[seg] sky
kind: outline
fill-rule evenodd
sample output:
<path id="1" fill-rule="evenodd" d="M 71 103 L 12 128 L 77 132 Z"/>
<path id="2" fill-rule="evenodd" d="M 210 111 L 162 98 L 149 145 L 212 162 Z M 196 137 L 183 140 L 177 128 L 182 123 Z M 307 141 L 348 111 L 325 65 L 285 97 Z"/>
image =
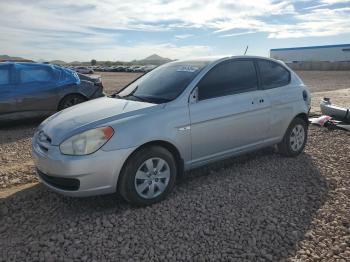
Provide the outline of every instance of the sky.
<path id="1" fill-rule="evenodd" d="M 350 44 L 350 0 L 247 0 L 241 1 L 207 0 L 179 0 L 175 1 L 165 0 L 78 0 L 0 0 L 0 54 L 4 54 L 33 59 L 76 61 L 88 61 L 92 59 L 100 60 L 125 61 L 140 59 L 155 53 L 161 56 L 173 59 L 204 56 L 237 55 L 243 54 L 247 45 L 249 46 L 247 54 L 252 55 L 269 56 L 269 49 L 276 48 L 336 44 Z"/>

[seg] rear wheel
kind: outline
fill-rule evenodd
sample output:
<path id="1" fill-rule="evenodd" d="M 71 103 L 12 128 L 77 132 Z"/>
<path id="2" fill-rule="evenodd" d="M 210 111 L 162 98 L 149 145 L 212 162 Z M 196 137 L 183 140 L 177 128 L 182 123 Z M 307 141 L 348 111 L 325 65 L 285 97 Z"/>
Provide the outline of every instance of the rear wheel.
<path id="1" fill-rule="evenodd" d="M 307 139 L 307 132 L 308 126 L 306 122 L 302 119 L 298 117 L 296 117 L 289 126 L 286 132 L 282 141 L 278 145 L 278 149 L 281 154 L 285 156 L 292 157 L 299 155 L 304 149 Z"/>
<path id="2" fill-rule="evenodd" d="M 172 155 L 169 151 L 162 147 L 158 146 L 149 146 L 141 149 L 131 156 L 123 170 L 118 185 L 118 190 L 124 199 L 134 205 L 143 206 L 152 204 L 163 200 L 172 190 L 175 184 L 177 169 L 174 157 Z"/>
<path id="3" fill-rule="evenodd" d="M 62 99 L 59 105 L 59 110 L 62 110 L 67 108 L 78 104 L 84 102 L 88 100 L 83 96 L 78 94 L 70 94 L 72 95 L 68 95 Z"/>

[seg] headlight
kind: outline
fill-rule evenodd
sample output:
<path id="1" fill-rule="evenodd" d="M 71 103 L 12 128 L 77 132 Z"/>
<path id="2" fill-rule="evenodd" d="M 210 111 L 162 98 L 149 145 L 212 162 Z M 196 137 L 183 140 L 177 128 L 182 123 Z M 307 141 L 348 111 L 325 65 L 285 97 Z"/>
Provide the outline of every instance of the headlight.
<path id="1" fill-rule="evenodd" d="M 73 136 L 61 143 L 59 147 L 62 154 L 69 155 L 85 155 L 90 154 L 95 152 L 103 146 L 113 135 L 114 131 L 112 127 L 107 126 L 89 130 L 79 134 Z"/>

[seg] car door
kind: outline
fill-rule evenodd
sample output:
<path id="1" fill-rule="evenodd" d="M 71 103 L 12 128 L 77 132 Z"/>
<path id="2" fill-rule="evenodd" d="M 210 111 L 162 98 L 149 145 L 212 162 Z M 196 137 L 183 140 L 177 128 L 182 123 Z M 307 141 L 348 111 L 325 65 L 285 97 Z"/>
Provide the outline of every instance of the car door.
<path id="1" fill-rule="evenodd" d="M 256 68 L 253 60 L 245 59 L 235 59 L 222 62 L 213 68 L 201 79 L 197 85 L 197 99 L 189 104 L 191 123 L 192 159 L 193 164 L 212 159 L 219 158 L 225 155 L 257 146 L 263 142 L 265 138 L 265 133 L 268 128 L 268 112 L 270 109 L 268 103 L 268 99 L 264 97 L 264 92 L 258 89 L 258 82 Z"/>
<path id="2" fill-rule="evenodd" d="M 58 86 L 56 79 L 56 75 L 54 71 L 49 66 L 43 65 L 25 65 L 21 64 L 16 67 L 17 81 L 16 87 L 17 97 L 17 108 L 20 112 L 24 112 L 33 114 L 33 116 L 38 115 L 42 115 L 47 114 L 53 112 L 57 110 L 57 102 L 59 97 Z"/>
<path id="3" fill-rule="evenodd" d="M 0 65 L 0 115 L 4 116 L 5 115 L 10 114 L 16 111 L 16 95 L 13 83 L 13 73 L 12 75 L 13 69 L 12 71 L 13 66 L 9 64 L 2 64 L 4 65 Z"/>
<path id="4" fill-rule="evenodd" d="M 262 59 L 258 59 L 257 62 L 259 72 L 261 87 L 264 91 L 266 96 L 270 99 L 271 109 L 269 116 L 269 128 L 267 132 L 268 136 L 267 140 L 271 140 L 280 139 L 284 134 L 293 117 L 293 108 L 295 103 L 301 95 L 301 91 L 297 86 L 292 86 L 291 81 L 291 73 L 282 65 L 274 61 Z M 298 95 L 298 90 L 300 94 Z"/>

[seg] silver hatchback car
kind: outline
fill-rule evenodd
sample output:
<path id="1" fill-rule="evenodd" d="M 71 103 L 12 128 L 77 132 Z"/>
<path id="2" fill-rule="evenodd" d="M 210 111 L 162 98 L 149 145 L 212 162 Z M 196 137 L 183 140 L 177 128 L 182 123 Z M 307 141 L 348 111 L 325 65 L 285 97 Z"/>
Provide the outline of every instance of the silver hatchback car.
<path id="1" fill-rule="evenodd" d="M 208 58 L 171 62 L 159 67 L 139 78 L 114 95 L 87 102 L 64 110 L 45 120 L 38 128 L 33 138 L 33 152 L 38 174 L 42 182 L 53 190 L 66 195 L 79 197 L 118 192 L 129 202 L 136 205 L 148 205 L 164 199 L 173 188 L 177 177 L 185 171 L 222 159 L 230 157 L 268 146 L 277 145 L 280 152 L 286 156 L 298 156 L 303 150 L 307 139 L 308 113 L 310 106 L 310 93 L 299 77 L 282 62 L 267 58 L 246 56 L 237 56 L 218 59 Z"/>

